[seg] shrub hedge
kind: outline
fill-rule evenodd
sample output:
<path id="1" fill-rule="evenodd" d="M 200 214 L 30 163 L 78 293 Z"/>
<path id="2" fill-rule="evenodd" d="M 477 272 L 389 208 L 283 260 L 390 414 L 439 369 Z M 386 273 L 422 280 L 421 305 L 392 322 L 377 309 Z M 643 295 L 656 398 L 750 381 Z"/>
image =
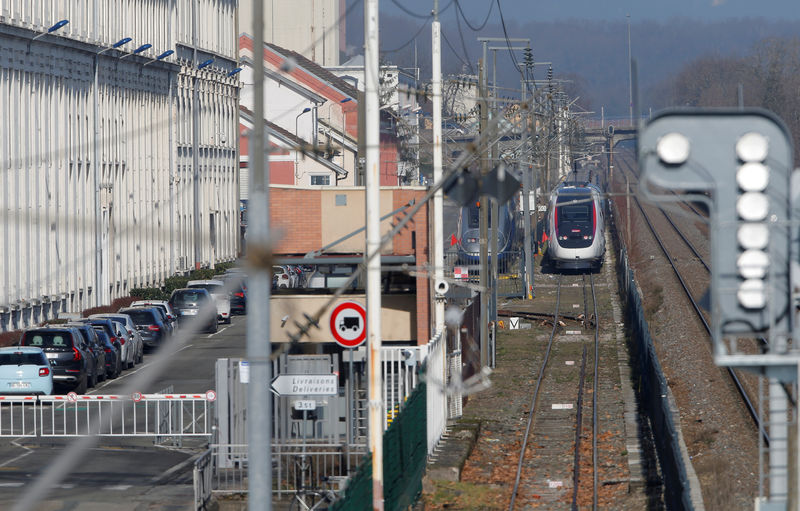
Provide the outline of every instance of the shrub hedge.
<path id="1" fill-rule="evenodd" d="M 187 276 L 176 276 L 165 279 L 164 288 L 139 288 L 131 289 L 130 296 L 118 298 L 108 305 L 90 308 L 82 311 L 82 317 L 87 317 L 92 314 L 117 312 L 121 308 L 128 307 L 135 300 L 167 300 L 174 289 L 185 288 L 189 280 L 195 280 L 210 279 L 215 275 L 224 273 L 228 269 L 235 266 L 234 262 L 219 263 L 213 268 L 207 268 L 193 271 Z M 0 333 L 0 346 L 10 346 L 15 344 L 22 334 L 22 329 Z M 67 320 L 51 319 L 46 323 L 59 323 Z"/>

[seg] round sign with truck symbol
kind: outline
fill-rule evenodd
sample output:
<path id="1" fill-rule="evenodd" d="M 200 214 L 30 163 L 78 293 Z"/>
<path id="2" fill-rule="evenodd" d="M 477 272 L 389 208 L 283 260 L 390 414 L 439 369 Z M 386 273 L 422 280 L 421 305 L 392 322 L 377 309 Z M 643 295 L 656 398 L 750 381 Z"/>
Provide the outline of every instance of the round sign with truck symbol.
<path id="1" fill-rule="evenodd" d="M 364 308 L 358 302 L 347 301 L 339 304 L 335 307 L 330 316 L 330 329 L 334 338 L 339 345 L 346 348 L 354 348 L 363 343 L 366 337 L 366 313 Z"/>

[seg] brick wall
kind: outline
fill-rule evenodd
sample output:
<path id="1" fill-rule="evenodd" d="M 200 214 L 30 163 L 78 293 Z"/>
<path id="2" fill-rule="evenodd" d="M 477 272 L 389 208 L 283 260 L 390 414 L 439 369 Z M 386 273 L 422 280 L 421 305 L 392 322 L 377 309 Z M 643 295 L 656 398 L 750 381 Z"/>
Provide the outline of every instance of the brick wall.
<path id="1" fill-rule="evenodd" d="M 280 238 L 275 241 L 275 254 L 280 255 L 300 255 L 322 247 L 321 218 L 324 213 L 321 209 L 321 189 L 310 189 L 271 187 L 270 192 L 270 204 L 271 226 Z M 393 255 L 416 255 L 416 266 L 423 268 L 429 263 L 429 234 L 428 205 L 423 205 L 415 216 L 393 240 Z M 418 344 L 425 344 L 431 336 L 431 323 L 430 310 L 431 288 L 429 276 L 424 272 L 416 278 L 416 339 Z M 418 202 L 423 199 L 426 191 L 418 189 L 398 189 L 392 190 L 392 211 L 414 199 Z"/>
<path id="2" fill-rule="evenodd" d="M 270 188 L 270 224 L 276 237 L 281 237 L 274 240 L 274 253 L 279 254 L 303 254 L 321 247 L 321 220 L 320 191 L 311 189 L 277 188 Z"/>

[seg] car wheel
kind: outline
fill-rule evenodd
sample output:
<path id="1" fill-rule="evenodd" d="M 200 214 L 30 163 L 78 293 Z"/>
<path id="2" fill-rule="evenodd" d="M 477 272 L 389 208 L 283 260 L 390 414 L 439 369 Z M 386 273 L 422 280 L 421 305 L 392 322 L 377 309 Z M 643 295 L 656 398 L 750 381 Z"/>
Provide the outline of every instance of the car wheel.
<path id="1" fill-rule="evenodd" d="M 106 380 L 108 376 L 108 374 L 104 364 L 103 369 L 103 371 L 98 376 L 98 382 L 101 382 Z"/>
<path id="2" fill-rule="evenodd" d="M 91 376 L 90 379 L 87 375 L 88 380 L 87 385 L 88 388 L 92 388 L 96 386 L 98 381 L 98 377 L 95 370 Z"/>
<path id="3" fill-rule="evenodd" d="M 88 375 L 84 375 L 84 377 L 78 385 L 74 388 L 74 392 L 78 394 L 85 394 L 87 390 L 87 385 Z"/>
<path id="4" fill-rule="evenodd" d="M 227 324 L 231 324 L 232 319 L 231 319 L 230 315 L 229 317 L 225 319 L 224 323 Z"/>

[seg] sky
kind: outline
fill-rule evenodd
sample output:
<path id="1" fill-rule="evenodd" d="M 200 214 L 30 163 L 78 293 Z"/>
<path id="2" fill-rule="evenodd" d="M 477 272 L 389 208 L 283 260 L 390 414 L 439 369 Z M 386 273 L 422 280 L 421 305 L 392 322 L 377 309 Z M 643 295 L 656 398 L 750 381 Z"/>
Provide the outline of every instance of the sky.
<path id="1" fill-rule="evenodd" d="M 732 18 L 760 17 L 775 20 L 800 20 L 800 2 L 796 0 L 585 0 L 500 0 L 504 15 L 521 21 L 552 21 L 576 18 L 598 20 L 618 20 L 630 13 L 632 20 L 655 20 L 662 21 L 677 17 L 684 17 L 708 21 L 717 21 Z M 470 18 L 476 23 L 480 23 L 485 16 L 490 4 L 490 0 L 460 0 L 460 4 Z M 433 0 L 395 0 L 410 10 L 420 15 L 432 10 Z M 392 0 L 380 0 L 380 10 L 389 13 L 403 13 Z M 451 0 L 440 0 L 440 8 L 446 7 Z"/>
<path id="2" fill-rule="evenodd" d="M 800 0 L 499 0 L 508 36 L 530 38 L 536 62 L 553 61 L 555 78 L 581 85 L 572 93 L 583 96 L 584 107 L 622 115 L 628 111 L 628 73 L 626 15 L 630 14 L 632 56 L 638 63 L 639 89 L 643 110 L 659 107 L 668 89 L 667 82 L 691 61 L 706 55 L 742 56 L 749 53 L 757 42 L 773 37 L 791 38 L 800 35 Z M 490 0 L 439 0 L 443 35 L 443 73 L 474 73 L 482 49 L 477 37 L 503 37 L 503 29 L 496 1 Z M 379 0 L 382 58 L 408 68 L 418 62 L 423 80 L 429 76 L 430 16 L 434 0 Z M 348 57 L 363 51 L 363 0 L 346 0 L 351 9 L 347 22 Z M 506 52 L 498 52 L 497 80 L 501 86 L 517 88 L 520 74 Z M 548 69 L 543 64 L 536 69 L 536 79 L 544 79 Z M 459 5 L 464 16 L 455 16 Z"/>

